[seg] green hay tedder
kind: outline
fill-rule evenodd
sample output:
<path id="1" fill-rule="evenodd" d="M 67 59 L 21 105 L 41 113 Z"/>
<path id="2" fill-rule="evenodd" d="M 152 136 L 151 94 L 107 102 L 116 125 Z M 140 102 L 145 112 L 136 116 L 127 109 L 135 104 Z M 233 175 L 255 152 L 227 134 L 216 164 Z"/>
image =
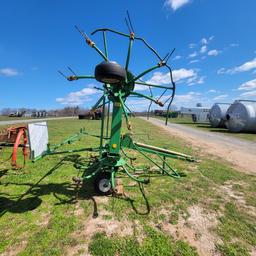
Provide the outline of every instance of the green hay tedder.
<path id="1" fill-rule="evenodd" d="M 195 161 L 194 157 L 180 153 L 134 141 L 132 132 L 121 134 L 122 121 L 125 119 L 128 131 L 132 129 L 130 120 L 131 112 L 126 103 L 128 97 L 137 97 L 149 100 L 149 112 L 152 102 L 162 107 L 167 106 L 167 119 L 169 110 L 175 94 L 175 85 L 172 75 L 172 70 L 168 62 L 174 50 L 168 54 L 163 58 L 142 38 L 135 36 L 130 19 L 129 14 L 126 23 L 130 33 L 126 34 L 118 31 L 107 28 L 97 29 L 90 34 L 102 33 L 104 46 L 104 51 L 100 50 L 95 43 L 87 35 L 87 34 L 76 27 L 84 38 L 87 44 L 97 52 L 102 57 L 103 61 L 96 66 L 94 75 L 76 75 L 74 71 L 69 68 L 73 75 L 67 76 L 60 72 L 67 80 L 72 81 L 83 79 L 95 79 L 102 84 L 102 88 L 95 88 L 102 92 L 102 95 L 92 108 L 94 110 L 101 108 L 103 112 L 101 120 L 101 131 L 99 135 L 95 135 L 89 134 L 83 129 L 76 135 L 51 148 L 50 147 L 40 155 L 34 159 L 37 160 L 44 156 L 53 154 L 77 152 L 83 151 L 98 152 L 98 157 L 93 157 L 87 166 L 80 165 L 79 168 L 83 170 L 81 177 L 76 177 L 75 181 L 80 182 L 92 178 L 94 179 L 95 189 L 101 194 L 108 194 L 114 192 L 116 187 L 116 176 L 118 172 L 122 172 L 127 175 L 133 180 L 137 182 L 146 184 L 150 180 L 144 176 L 149 176 L 148 169 L 137 170 L 132 163 L 134 159 L 127 154 L 126 149 L 135 150 L 153 164 L 160 173 L 172 177 L 179 178 L 180 174 L 167 162 L 166 158 L 174 158 L 189 161 Z M 132 73 L 129 69 L 129 65 L 133 44 L 139 40 L 157 59 L 157 64 L 138 74 Z M 114 61 L 110 61 L 108 54 L 107 43 L 107 33 L 113 33 L 119 36 L 127 38 L 128 44 L 128 51 L 124 67 Z M 84 135 L 91 135 L 100 139 L 99 146 L 95 148 L 87 148 L 64 151 L 56 151 L 60 146 L 75 141 Z M 143 77 L 151 72 L 151 71 L 166 68 L 171 82 L 163 85 L 148 83 L 142 80 Z M 135 91 L 135 85 L 144 86 L 149 90 L 150 95 L 143 94 Z M 160 96 L 153 97 L 152 89 L 161 90 Z M 148 154 L 153 154 L 157 156 L 161 162 L 155 160 Z"/>

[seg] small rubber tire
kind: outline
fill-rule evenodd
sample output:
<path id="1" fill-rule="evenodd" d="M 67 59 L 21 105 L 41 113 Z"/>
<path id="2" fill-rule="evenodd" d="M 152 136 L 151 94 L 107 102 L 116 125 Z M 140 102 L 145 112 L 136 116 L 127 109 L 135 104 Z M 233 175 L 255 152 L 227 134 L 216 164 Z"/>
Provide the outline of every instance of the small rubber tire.
<path id="1" fill-rule="evenodd" d="M 126 77 L 126 70 L 116 62 L 110 62 L 104 61 L 102 62 L 96 66 L 95 71 L 95 76 L 96 80 L 103 83 L 116 84 L 125 81 Z"/>
<path id="2" fill-rule="evenodd" d="M 107 172 L 100 172 L 95 178 L 94 183 L 94 187 L 96 192 L 101 195 L 108 195 L 112 193 L 113 191 L 111 181 L 111 173 Z"/>

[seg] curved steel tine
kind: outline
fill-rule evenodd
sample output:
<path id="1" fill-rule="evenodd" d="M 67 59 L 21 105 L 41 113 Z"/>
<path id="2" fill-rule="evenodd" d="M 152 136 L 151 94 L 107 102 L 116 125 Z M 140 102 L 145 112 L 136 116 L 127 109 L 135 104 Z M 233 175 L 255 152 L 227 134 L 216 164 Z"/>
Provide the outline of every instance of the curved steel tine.
<path id="1" fill-rule="evenodd" d="M 152 101 L 150 101 L 150 102 L 147 113 L 147 120 L 149 120 L 149 114 L 151 109 L 152 103 Z M 149 85 L 149 89 L 151 97 L 153 97 L 153 94 L 150 86 Z"/>
<path id="2" fill-rule="evenodd" d="M 174 48 L 169 55 L 166 60 L 166 64 L 167 63 L 169 59 L 173 54 L 176 48 Z"/>
<path id="3" fill-rule="evenodd" d="M 170 99 L 171 99 L 167 107 L 167 112 L 165 124 L 167 127 L 168 122 L 168 118 L 171 104 L 172 104 L 174 97 L 176 89 L 176 86 L 174 81 L 173 78 L 172 70 L 170 66 L 168 65 L 165 66 L 169 69 L 170 74 L 171 82 L 173 86 L 172 90 L 172 94 Z"/>
<path id="4" fill-rule="evenodd" d="M 62 72 L 58 70 L 59 75 L 60 74 L 67 79 L 67 75 L 66 77 Z"/>
<path id="5" fill-rule="evenodd" d="M 128 10 L 127 9 L 127 14 L 130 25 L 130 26 L 132 30 L 133 33 L 134 31 L 131 20 Z"/>
<path id="6" fill-rule="evenodd" d="M 166 88 L 162 94 L 161 94 L 157 100 L 159 101 L 163 96 L 166 92 L 167 90 Z"/>
<path id="7" fill-rule="evenodd" d="M 166 61 L 164 60 L 169 56 L 170 52 L 169 54 L 168 52 L 162 60 L 162 61 Z"/>
<path id="8" fill-rule="evenodd" d="M 70 70 L 73 75 L 77 76 L 75 72 L 68 66 L 66 67 Z"/>
<path id="9" fill-rule="evenodd" d="M 82 30 L 76 25 L 75 26 L 75 27 L 82 36 L 86 39 L 88 39 L 89 38 L 86 33 Z"/>
<path id="10" fill-rule="evenodd" d="M 129 31 L 130 34 L 132 32 L 130 28 L 127 20 L 125 16 L 125 19 L 126 25 Z"/>
<path id="11" fill-rule="evenodd" d="M 172 94 L 170 97 L 168 97 L 166 101 L 165 100 L 163 104 L 165 105 L 172 97 Z"/>

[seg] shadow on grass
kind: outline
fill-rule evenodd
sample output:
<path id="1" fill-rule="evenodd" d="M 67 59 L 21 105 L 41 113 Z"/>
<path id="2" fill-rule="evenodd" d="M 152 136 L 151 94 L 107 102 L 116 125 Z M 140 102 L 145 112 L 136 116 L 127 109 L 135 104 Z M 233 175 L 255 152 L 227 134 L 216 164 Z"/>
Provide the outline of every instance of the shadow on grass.
<path id="1" fill-rule="evenodd" d="M 40 206 L 42 202 L 41 196 L 52 194 L 57 198 L 59 202 L 55 205 L 66 204 L 75 204 L 78 199 L 92 200 L 93 204 L 93 217 L 98 217 L 97 209 L 96 200 L 92 197 L 96 195 L 96 194 L 90 181 L 86 182 L 81 185 L 73 184 L 68 182 L 62 183 L 56 183 L 40 184 L 46 177 L 50 175 L 67 162 L 71 162 L 75 164 L 80 161 L 81 157 L 80 155 L 70 155 L 65 157 L 53 167 L 42 177 L 35 183 L 25 182 L 27 183 L 19 183 L 13 182 L 1 183 L 1 185 L 6 186 L 10 185 L 21 186 L 29 186 L 28 190 L 24 193 L 20 195 L 12 195 L 4 193 L 0 193 L 0 217 L 4 215 L 7 212 L 17 213 L 21 213 L 33 210 Z M 3 170 L 3 175 L 8 171 Z M 65 199 L 62 199 L 64 195 Z"/>
<path id="2" fill-rule="evenodd" d="M 186 122 L 181 122 L 178 124 L 193 124 L 195 128 L 202 128 L 211 132 L 226 133 L 231 133 L 228 129 L 222 128 L 212 128 L 210 124 L 204 123 L 196 123 L 190 122 L 192 123 Z"/>
<path id="3" fill-rule="evenodd" d="M 120 197 L 116 196 L 116 198 L 127 201 L 130 204 L 132 209 L 136 214 L 141 215 L 147 215 L 149 214 L 151 209 L 150 210 L 150 205 L 145 193 L 143 184 L 139 183 L 138 182 L 138 186 L 144 202 L 146 207 L 145 211 L 141 211 L 135 204 L 136 203 L 135 200 L 124 194 L 124 197 Z M 128 187 L 130 186 L 125 186 Z M 133 185 L 132 187 L 134 187 Z"/>
<path id="4" fill-rule="evenodd" d="M 5 170 L 0 170 L 0 178 L 5 175 L 6 175 L 9 169 L 3 169 Z"/>
<path id="5" fill-rule="evenodd" d="M 53 195 L 59 201 L 54 205 L 71 204 L 75 204 L 79 200 L 91 200 L 93 204 L 92 216 L 95 218 L 98 217 L 98 209 L 97 204 L 94 197 L 98 195 L 94 189 L 93 183 L 93 179 L 86 180 L 82 183 L 78 184 L 69 182 L 58 183 L 54 183 L 40 184 L 44 179 L 54 173 L 58 169 L 65 164 L 69 163 L 73 163 L 74 167 L 81 165 L 79 164 L 85 165 L 84 164 L 89 161 L 77 154 L 69 155 L 63 158 L 43 176 L 35 183 L 27 182 L 11 182 L 1 183 L 2 186 L 28 186 L 27 191 L 20 195 L 13 195 L 4 193 L 0 193 L 0 217 L 8 212 L 15 213 L 22 213 L 33 210 L 39 207 L 43 203 L 41 197 L 47 195 Z M 117 197 L 119 199 L 128 201 L 131 207 L 136 214 L 142 215 L 146 215 L 150 213 L 150 206 L 143 187 L 141 184 L 138 184 L 139 189 L 144 202 L 146 208 L 145 211 L 140 211 L 136 206 L 136 200 L 128 197 L 123 198 Z M 3 170 L 3 175 L 6 174 L 7 170 Z"/>
<path id="6" fill-rule="evenodd" d="M 195 123 L 191 121 L 190 123 L 190 121 L 186 121 L 172 122 L 169 121 L 168 123 L 177 124 L 182 124 L 193 125 L 197 126 L 198 125 L 209 125 L 206 123 L 202 123 L 204 122 L 200 123 L 197 122 Z"/>
<path id="7" fill-rule="evenodd" d="M 226 134 L 231 134 L 233 133 L 234 135 L 234 132 L 229 131 L 228 129 L 222 128 L 213 128 L 209 125 L 210 126 L 204 125 L 200 125 L 196 126 L 199 128 L 203 128 L 209 130 L 211 132 L 221 133 Z M 249 132 L 242 132 L 245 134 L 252 134 Z"/>

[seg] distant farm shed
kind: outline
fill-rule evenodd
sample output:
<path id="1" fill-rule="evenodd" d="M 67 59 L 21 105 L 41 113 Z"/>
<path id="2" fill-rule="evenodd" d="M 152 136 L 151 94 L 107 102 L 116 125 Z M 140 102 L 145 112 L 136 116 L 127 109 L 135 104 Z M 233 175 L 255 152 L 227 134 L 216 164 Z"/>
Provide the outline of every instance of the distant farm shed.
<path id="1" fill-rule="evenodd" d="M 203 107 L 199 107 L 191 108 L 181 107 L 180 112 L 181 116 L 183 114 L 187 115 L 191 115 L 194 122 L 209 122 L 209 115 L 210 109 L 208 108 Z"/>

